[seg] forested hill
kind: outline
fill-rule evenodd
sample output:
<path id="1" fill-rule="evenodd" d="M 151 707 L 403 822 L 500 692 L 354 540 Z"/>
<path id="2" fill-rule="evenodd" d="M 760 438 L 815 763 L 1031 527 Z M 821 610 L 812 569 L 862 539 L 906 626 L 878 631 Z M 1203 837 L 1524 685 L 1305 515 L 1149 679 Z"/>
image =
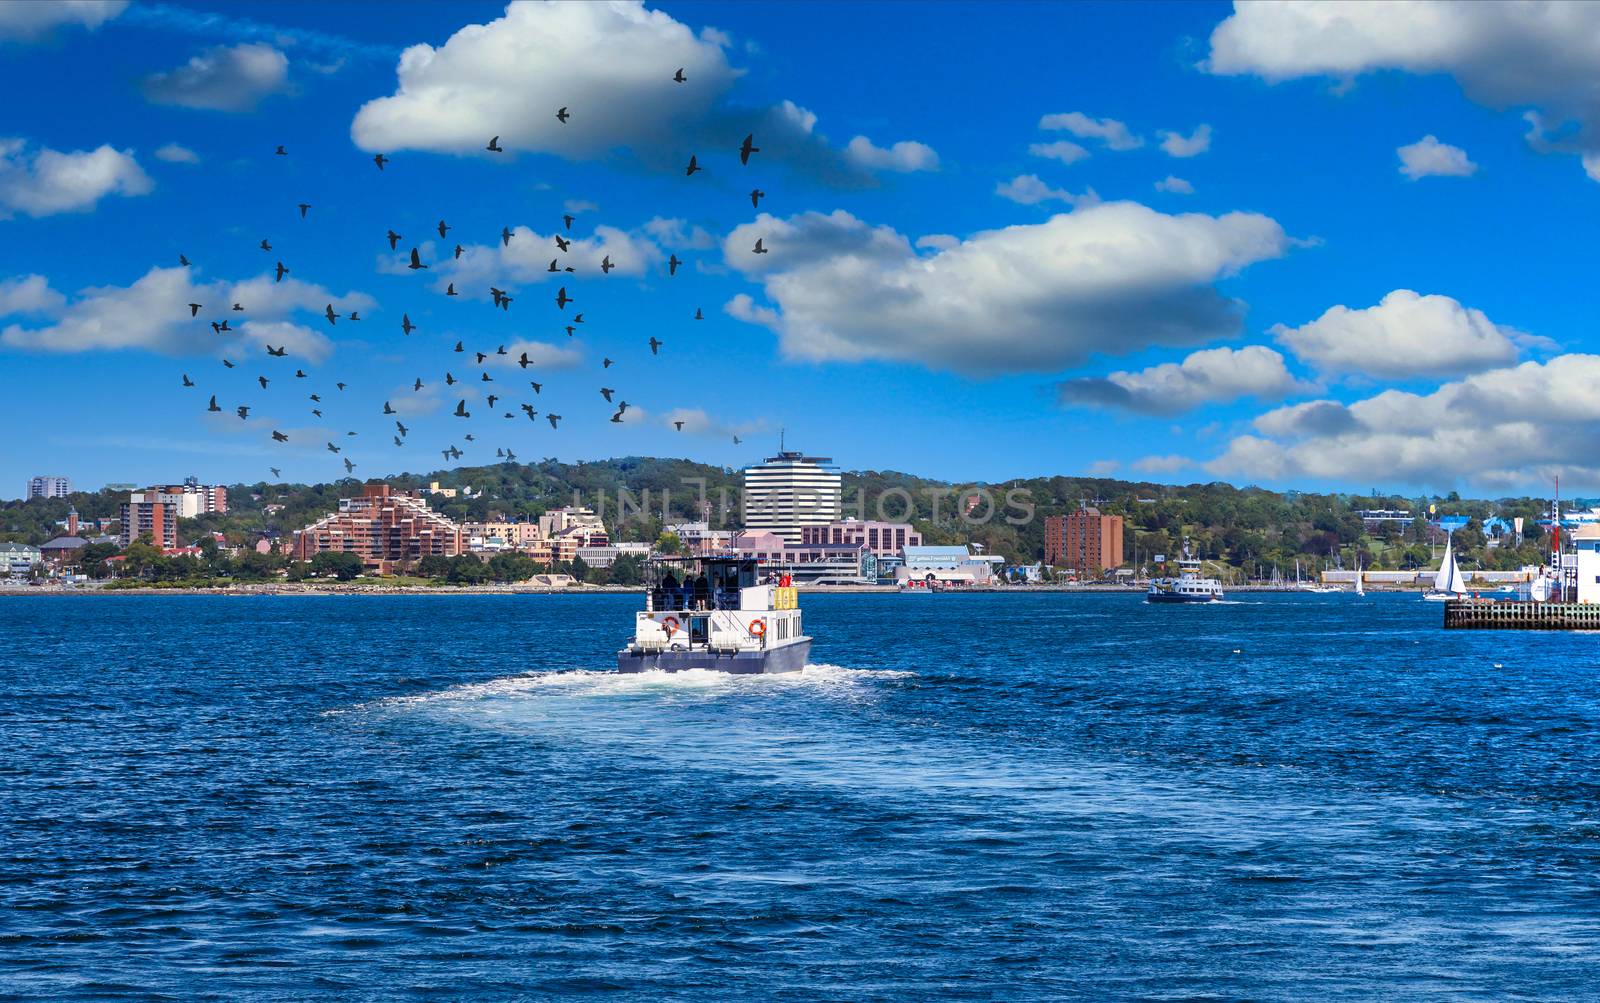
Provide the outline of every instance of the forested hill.
<path id="1" fill-rule="evenodd" d="M 1174 553 L 1186 536 L 1201 555 L 1252 570 L 1257 563 L 1292 569 L 1296 560 L 1309 567 L 1337 555 L 1350 567 L 1359 554 L 1367 566 L 1390 567 L 1431 560 L 1422 526 L 1392 525 L 1365 535 L 1357 511 L 1380 508 L 1427 512 L 1428 505 L 1475 520 L 1456 540 L 1467 561 L 1488 567 L 1513 566 L 1539 557 L 1537 520 L 1548 503 L 1534 498 L 1477 499 L 1279 492 L 1219 483 L 1176 485 L 1071 476 L 1011 480 L 999 483 L 951 483 L 894 471 L 852 471 L 844 474 L 845 515 L 865 518 L 911 519 L 929 543 L 975 543 L 1022 563 L 1043 555 L 1044 516 L 1068 513 L 1084 502 L 1126 518 L 1125 546 L 1128 558 L 1147 561 L 1152 553 Z M 664 523 L 702 518 L 704 503 L 712 526 L 736 527 L 739 519 L 739 471 L 680 459 L 626 457 L 592 462 L 504 464 L 395 475 L 381 481 L 406 491 L 431 484 L 473 490 L 471 497 L 431 497 L 431 506 L 454 519 L 531 518 L 550 508 L 577 503 L 598 509 L 619 540 L 654 540 Z M 360 493 L 363 480 L 347 479 L 325 484 L 243 484 L 229 486 L 231 512 L 181 523 L 185 536 L 218 529 L 235 542 L 252 542 L 262 532 L 288 533 L 335 509 L 339 498 Z M 126 493 L 101 491 L 52 500 L 0 504 L 0 540 L 41 543 L 55 536 L 70 503 L 84 519 L 117 517 Z M 1521 549 L 1484 547 L 1480 521 L 1494 515 L 1527 517 L 1530 541 Z M 284 506 L 268 516 L 266 507 Z"/>

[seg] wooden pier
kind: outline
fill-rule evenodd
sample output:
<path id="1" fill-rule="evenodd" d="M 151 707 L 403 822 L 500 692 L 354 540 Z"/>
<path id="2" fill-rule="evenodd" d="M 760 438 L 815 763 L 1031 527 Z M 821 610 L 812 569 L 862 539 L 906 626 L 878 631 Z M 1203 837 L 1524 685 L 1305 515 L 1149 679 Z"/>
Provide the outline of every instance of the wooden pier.
<path id="1" fill-rule="evenodd" d="M 1444 628 L 1449 629 L 1561 630 L 1581 630 L 1600 631 L 1600 604 L 1586 603 L 1484 600 L 1451 600 L 1444 604 Z"/>

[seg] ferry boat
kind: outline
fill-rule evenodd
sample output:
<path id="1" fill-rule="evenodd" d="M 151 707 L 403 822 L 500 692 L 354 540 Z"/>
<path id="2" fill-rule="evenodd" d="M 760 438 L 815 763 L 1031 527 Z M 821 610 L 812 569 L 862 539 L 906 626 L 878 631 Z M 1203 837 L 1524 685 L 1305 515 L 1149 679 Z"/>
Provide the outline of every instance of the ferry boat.
<path id="1" fill-rule="evenodd" d="M 1145 600 L 1149 603 L 1199 603 L 1220 601 L 1225 597 L 1218 579 L 1201 577 L 1201 561 L 1191 557 L 1186 548 L 1184 557 L 1178 561 L 1179 573 L 1176 578 L 1170 577 L 1151 580 Z"/>
<path id="2" fill-rule="evenodd" d="M 660 558 L 649 565 L 646 608 L 636 614 L 634 637 L 618 654 L 619 673 L 700 669 L 746 674 L 800 671 L 807 664 L 812 638 L 804 634 L 796 590 L 786 576 L 761 577 L 756 559 L 733 557 Z"/>

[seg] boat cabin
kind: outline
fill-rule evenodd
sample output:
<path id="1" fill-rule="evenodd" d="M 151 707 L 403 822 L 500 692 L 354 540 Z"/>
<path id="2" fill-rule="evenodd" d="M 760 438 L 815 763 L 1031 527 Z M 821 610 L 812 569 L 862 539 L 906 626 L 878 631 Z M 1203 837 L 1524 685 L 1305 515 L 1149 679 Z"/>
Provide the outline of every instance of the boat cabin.
<path id="1" fill-rule="evenodd" d="M 803 638 L 796 591 L 784 575 L 762 571 L 756 559 L 738 557 L 657 558 L 646 566 L 646 608 L 637 614 L 633 647 L 637 650 L 760 651 L 795 643 Z"/>

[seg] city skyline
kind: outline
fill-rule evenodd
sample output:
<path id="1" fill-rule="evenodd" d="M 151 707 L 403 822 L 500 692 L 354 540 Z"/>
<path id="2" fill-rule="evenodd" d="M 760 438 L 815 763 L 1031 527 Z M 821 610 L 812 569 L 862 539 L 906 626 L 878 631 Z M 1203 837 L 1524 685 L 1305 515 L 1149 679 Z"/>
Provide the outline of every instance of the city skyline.
<path id="1" fill-rule="evenodd" d="M 1544 494 L 1556 474 L 1569 495 L 1600 492 L 1600 470 L 1584 456 L 1600 359 L 1580 312 L 1589 286 L 1578 234 L 1600 189 L 1586 41 L 1600 35 L 1600 8 L 1431 4 L 1406 23 L 1384 23 L 1381 8 L 1202 4 L 904 7 L 416 5 L 380 20 L 363 3 L 249 8 L 232 4 L 33 4 L 0 12 L 0 80 L 42 96 L 14 108 L 0 151 L 0 357 L 12 375 L 0 497 L 19 497 L 32 476 L 61 473 L 77 484 L 259 481 L 273 468 L 301 483 L 386 475 L 492 462 L 497 446 L 536 460 L 659 454 L 742 469 L 771 454 L 780 434 L 848 470 L 893 469 L 951 481 L 1059 475 L 1399 493 Z M 464 444 L 451 408 L 486 396 L 443 387 L 454 343 L 514 350 L 483 365 L 498 386 L 526 383 L 515 354 L 530 353 L 540 412 L 565 415 L 561 426 L 507 420 Z M 583 332 L 564 334 L 545 262 L 564 232 L 582 271 L 609 255 L 615 274 L 568 279 L 591 317 Z M 252 299 L 232 341 L 212 336 L 216 302 Z M 313 417 L 292 375 L 300 367 L 321 388 L 349 380 Z M 535 60 L 491 60 L 535 37 L 561 40 Z M 287 347 L 268 388 L 253 389 L 268 344 Z M 428 105 L 481 62 L 455 106 Z M 413 245 L 432 266 L 420 282 L 402 263 Z M 388 402 L 412 433 L 393 447 Z M 1333 40 L 1320 33 L 1332 10 L 1350 29 Z M 738 141 L 750 131 L 761 150 L 741 166 Z M 573 106 L 572 130 L 557 121 L 545 104 Z M 253 352 L 223 371 L 224 343 Z M 681 160 L 693 152 L 706 172 L 686 180 Z M 606 387 L 633 405 L 617 423 Z M 494 310 L 490 284 L 517 298 Z"/>

